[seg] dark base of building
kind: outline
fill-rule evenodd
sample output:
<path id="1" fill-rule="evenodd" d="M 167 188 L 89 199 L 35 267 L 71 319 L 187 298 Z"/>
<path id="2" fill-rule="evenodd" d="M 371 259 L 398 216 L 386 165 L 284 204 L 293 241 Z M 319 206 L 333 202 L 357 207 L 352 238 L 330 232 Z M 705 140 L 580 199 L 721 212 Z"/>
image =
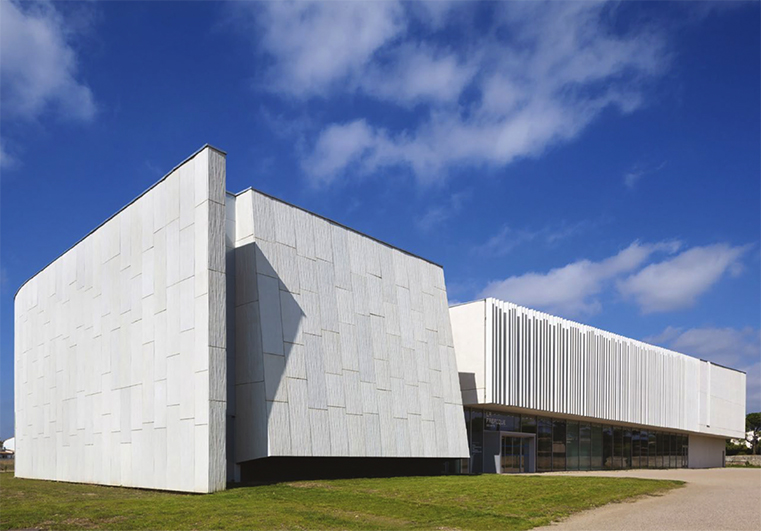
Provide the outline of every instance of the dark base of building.
<path id="1" fill-rule="evenodd" d="M 462 468 L 462 459 L 418 458 L 396 458 L 380 457 L 370 458 L 348 457 L 271 457 L 240 463 L 241 484 L 266 483 L 280 481 L 326 479 L 357 478 L 411 476 L 434 476 L 460 473 Z"/>

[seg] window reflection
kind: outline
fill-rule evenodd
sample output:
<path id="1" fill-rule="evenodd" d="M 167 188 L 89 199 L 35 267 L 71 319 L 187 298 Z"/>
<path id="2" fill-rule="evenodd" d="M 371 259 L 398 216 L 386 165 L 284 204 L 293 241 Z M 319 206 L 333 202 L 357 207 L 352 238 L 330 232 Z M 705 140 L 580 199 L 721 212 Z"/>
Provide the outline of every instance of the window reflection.
<path id="1" fill-rule="evenodd" d="M 553 469 L 552 462 L 552 430 L 553 428 L 551 419 L 538 417 L 537 422 L 537 472 L 550 471 Z"/>
<path id="2" fill-rule="evenodd" d="M 566 464 L 567 470 L 579 470 L 579 424 L 576 422 L 568 421 L 566 425 L 566 438 L 567 442 L 566 447 Z"/>
<path id="3" fill-rule="evenodd" d="M 688 466 L 688 450 L 689 440 L 687 436 L 655 430 L 638 429 L 529 415 L 522 415 L 471 408 L 464 408 L 470 454 L 469 472 L 474 473 L 483 473 L 485 458 L 491 459 L 494 452 L 499 458 L 505 448 L 504 437 L 511 433 L 530 435 L 517 438 L 515 444 L 521 445 L 525 466 L 536 467 L 536 471 L 589 470 L 628 468 L 655 468 L 684 467 Z M 503 432 L 500 447 L 484 449 L 484 432 Z M 503 459 L 503 471 L 515 471 L 516 467 L 505 467 Z M 518 466 L 517 470 L 528 470 Z"/>
<path id="4" fill-rule="evenodd" d="M 613 428 L 609 426 L 604 426 L 602 432 L 603 430 L 603 468 L 608 469 L 614 469 L 613 446 Z"/>
<path id="5" fill-rule="evenodd" d="M 614 449 L 613 468 L 618 469 L 623 468 L 623 431 L 621 427 L 614 427 L 613 431 L 614 435 Z"/>
<path id="6" fill-rule="evenodd" d="M 631 453 L 632 431 L 628 429 L 623 429 L 623 457 L 622 468 L 631 468 Z"/>
<path id="7" fill-rule="evenodd" d="M 553 465 L 553 470 L 558 471 L 566 470 L 566 421 L 562 420 L 553 420 L 553 441 L 552 445 L 553 451 L 552 461 Z"/>
<path id="8" fill-rule="evenodd" d="M 579 470 L 591 470 L 591 425 L 584 423 L 579 423 Z"/>
<path id="9" fill-rule="evenodd" d="M 592 435 L 591 444 L 591 470 L 599 470 L 603 468 L 603 427 L 600 425 L 593 425 L 591 435 Z"/>

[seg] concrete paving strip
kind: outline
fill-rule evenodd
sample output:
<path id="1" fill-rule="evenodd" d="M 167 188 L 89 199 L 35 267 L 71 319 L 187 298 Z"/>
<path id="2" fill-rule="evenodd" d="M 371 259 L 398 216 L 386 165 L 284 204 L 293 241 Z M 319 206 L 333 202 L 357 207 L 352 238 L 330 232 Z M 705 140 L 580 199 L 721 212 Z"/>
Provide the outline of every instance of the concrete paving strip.
<path id="1" fill-rule="evenodd" d="M 643 531 L 652 530 L 665 531 L 688 530 L 692 531 L 711 530 L 748 530 L 761 531 L 761 469 L 722 468 L 717 469 L 627 470 L 623 471 L 577 472 L 557 473 L 565 475 L 574 475 L 682 480 L 688 483 L 682 488 L 673 490 L 661 496 L 642 497 L 630 502 L 615 503 L 574 515 L 566 520 L 538 529 L 557 531 L 564 530 L 622 530 Z"/>

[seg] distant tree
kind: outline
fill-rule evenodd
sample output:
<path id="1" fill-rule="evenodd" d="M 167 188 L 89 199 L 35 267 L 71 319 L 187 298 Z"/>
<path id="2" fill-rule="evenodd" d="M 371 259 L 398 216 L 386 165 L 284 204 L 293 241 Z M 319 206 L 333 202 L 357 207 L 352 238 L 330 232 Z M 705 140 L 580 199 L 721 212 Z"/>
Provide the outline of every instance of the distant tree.
<path id="1" fill-rule="evenodd" d="M 745 439 L 726 439 L 726 456 L 747 455 L 751 453 L 751 449 L 747 447 Z"/>
<path id="2" fill-rule="evenodd" d="M 754 412 L 756 413 L 751 413 L 746 416 L 746 440 L 751 444 L 752 454 L 757 456 L 759 452 L 759 441 L 761 438 L 761 412 Z"/>

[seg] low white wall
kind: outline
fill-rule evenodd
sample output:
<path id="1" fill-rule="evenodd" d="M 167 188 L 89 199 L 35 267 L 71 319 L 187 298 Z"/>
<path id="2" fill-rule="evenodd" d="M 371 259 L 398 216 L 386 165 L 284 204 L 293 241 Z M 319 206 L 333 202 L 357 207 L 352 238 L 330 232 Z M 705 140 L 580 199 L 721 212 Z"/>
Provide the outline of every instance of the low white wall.
<path id="1" fill-rule="evenodd" d="M 761 455 L 737 455 L 733 456 L 726 456 L 726 464 L 744 465 L 749 464 L 755 466 L 761 466 Z"/>
<path id="2" fill-rule="evenodd" d="M 712 468 L 724 466 L 724 455 L 726 444 L 725 439 L 721 438 L 696 435 L 691 434 L 689 437 L 689 468 Z"/>

